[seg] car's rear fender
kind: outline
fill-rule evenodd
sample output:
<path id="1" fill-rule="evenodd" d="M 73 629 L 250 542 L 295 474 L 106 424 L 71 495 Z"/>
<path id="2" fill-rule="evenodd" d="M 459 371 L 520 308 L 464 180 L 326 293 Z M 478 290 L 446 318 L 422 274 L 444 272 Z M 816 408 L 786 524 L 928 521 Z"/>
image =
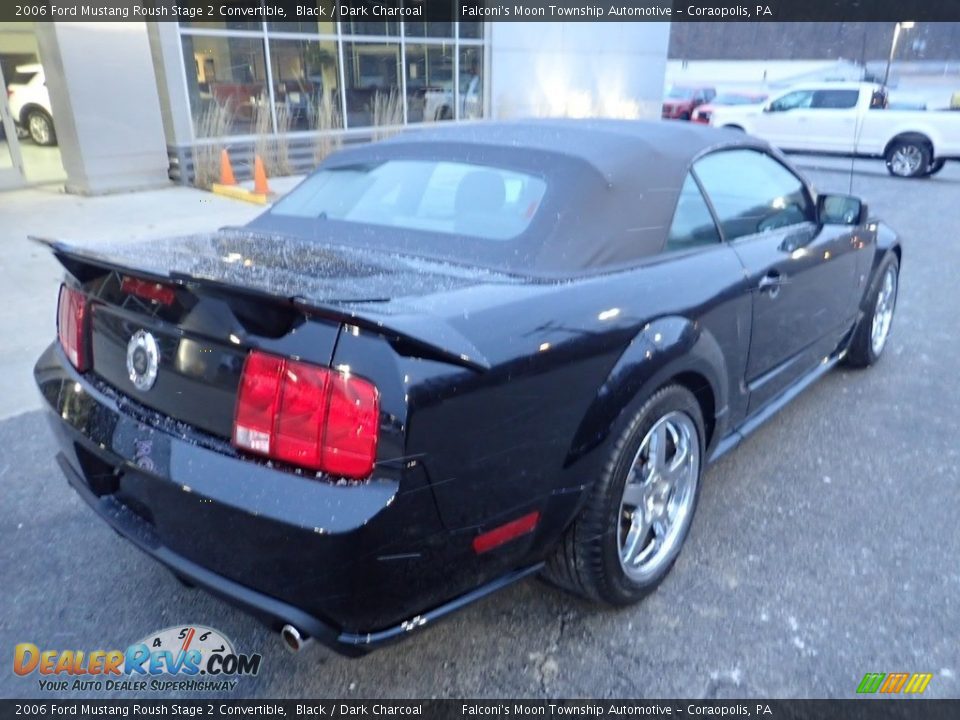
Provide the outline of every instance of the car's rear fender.
<path id="1" fill-rule="evenodd" d="M 637 405 L 661 387 L 674 381 L 684 385 L 696 396 L 704 413 L 709 448 L 725 433 L 729 411 L 729 377 L 727 364 L 719 342 L 702 324 L 682 316 L 666 316 L 646 324 L 622 354 L 601 386 L 587 411 L 570 447 L 566 464 L 571 465 L 591 451 L 615 437 L 618 426 L 629 409 Z"/>

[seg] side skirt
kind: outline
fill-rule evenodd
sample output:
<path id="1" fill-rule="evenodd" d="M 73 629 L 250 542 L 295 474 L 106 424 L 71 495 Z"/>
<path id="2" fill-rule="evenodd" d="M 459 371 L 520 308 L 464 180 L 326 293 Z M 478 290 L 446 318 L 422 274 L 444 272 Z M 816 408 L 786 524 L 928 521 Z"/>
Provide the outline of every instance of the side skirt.
<path id="1" fill-rule="evenodd" d="M 707 462 L 711 464 L 730 451 L 811 385 L 821 378 L 838 364 L 846 354 L 846 344 L 844 349 L 837 353 L 826 357 L 812 370 L 748 418 L 717 444 Z"/>
<path id="2" fill-rule="evenodd" d="M 345 646 L 371 648 L 397 640 L 410 632 L 442 618 L 515 582 L 538 572 L 544 567 L 542 562 L 532 566 L 513 571 L 432 610 L 416 616 L 400 624 L 382 631 L 360 634 L 343 632 L 337 638 L 338 643 Z"/>

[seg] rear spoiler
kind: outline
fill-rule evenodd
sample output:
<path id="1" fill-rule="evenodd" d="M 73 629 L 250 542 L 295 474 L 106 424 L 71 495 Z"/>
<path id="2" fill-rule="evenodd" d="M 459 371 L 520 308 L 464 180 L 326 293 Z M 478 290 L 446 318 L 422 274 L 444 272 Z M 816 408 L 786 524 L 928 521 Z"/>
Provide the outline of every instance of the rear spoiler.
<path id="1" fill-rule="evenodd" d="M 405 344 L 426 358 L 435 359 L 479 372 L 488 371 L 491 366 L 489 360 L 461 333 L 440 317 L 412 314 L 398 315 L 377 313 L 372 305 L 360 308 L 361 302 L 330 302 L 298 296 L 284 297 L 263 288 L 236 284 L 176 271 L 160 274 L 116 262 L 89 249 L 53 239 L 28 235 L 29 240 L 48 248 L 71 275 L 80 277 L 84 267 L 132 275 L 149 280 L 169 284 L 192 285 L 263 302 L 290 306 L 302 312 L 371 330 Z"/>

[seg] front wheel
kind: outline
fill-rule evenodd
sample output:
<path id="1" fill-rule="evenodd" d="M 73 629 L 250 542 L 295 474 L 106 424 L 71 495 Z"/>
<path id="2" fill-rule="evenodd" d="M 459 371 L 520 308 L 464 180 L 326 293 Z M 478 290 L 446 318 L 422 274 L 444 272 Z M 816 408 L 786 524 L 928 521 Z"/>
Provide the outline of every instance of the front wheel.
<path id="1" fill-rule="evenodd" d="M 581 513 L 564 535 L 559 547 L 544 569 L 547 579 L 578 594 L 613 605 L 627 605 L 642 599 L 660 584 L 673 566 L 688 535 L 700 492 L 704 450 L 704 424 L 699 404 L 688 390 L 678 385 L 668 385 L 643 402 L 620 434 L 601 476 L 593 487 Z"/>
<path id="2" fill-rule="evenodd" d="M 931 150 L 928 144 L 920 140 L 905 140 L 894 143 L 888 150 L 885 156 L 886 166 L 890 174 L 897 177 L 912 178 L 925 176 L 931 164 Z"/>
<path id="3" fill-rule="evenodd" d="M 881 265 L 874 285 L 871 289 L 868 301 L 870 309 L 861 320 L 854 333 L 845 359 L 847 364 L 854 367 L 866 367 L 872 365 L 878 361 L 887 343 L 897 302 L 899 279 L 899 264 L 895 255 L 890 254 Z"/>

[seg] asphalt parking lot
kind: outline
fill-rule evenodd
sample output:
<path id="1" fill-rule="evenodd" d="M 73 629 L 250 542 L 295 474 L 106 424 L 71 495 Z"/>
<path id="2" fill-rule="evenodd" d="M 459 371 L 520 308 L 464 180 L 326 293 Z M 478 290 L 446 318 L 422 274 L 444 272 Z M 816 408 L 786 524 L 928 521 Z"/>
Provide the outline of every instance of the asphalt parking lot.
<path id="1" fill-rule="evenodd" d="M 960 535 L 956 516 L 960 503 L 960 387 L 956 367 L 960 349 L 960 163 L 951 163 L 937 177 L 919 181 L 893 179 L 875 162 L 857 162 L 851 188 L 906 239 L 900 299 L 889 346 L 880 364 L 867 371 L 836 370 L 809 390 L 709 471 L 690 539 L 672 574 L 656 593 L 639 606 L 619 611 L 599 609 L 530 579 L 404 641 L 359 660 L 342 659 L 316 646 L 294 656 L 254 620 L 201 592 L 185 589 L 166 571 L 110 532 L 67 486 L 53 459 L 54 447 L 43 416 L 35 410 L 0 421 L 0 658 L 0 697 L 38 696 L 37 679 L 14 676 L 10 662 L 14 644 L 28 641 L 47 648 L 121 648 L 155 630 L 180 623 L 199 623 L 221 629 L 241 651 L 264 654 L 261 675 L 241 681 L 233 697 L 692 697 L 851 697 L 865 672 L 932 672 L 927 697 L 960 697 Z M 821 189 L 846 193 L 851 183 L 850 162 L 802 158 L 799 163 Z"/>

